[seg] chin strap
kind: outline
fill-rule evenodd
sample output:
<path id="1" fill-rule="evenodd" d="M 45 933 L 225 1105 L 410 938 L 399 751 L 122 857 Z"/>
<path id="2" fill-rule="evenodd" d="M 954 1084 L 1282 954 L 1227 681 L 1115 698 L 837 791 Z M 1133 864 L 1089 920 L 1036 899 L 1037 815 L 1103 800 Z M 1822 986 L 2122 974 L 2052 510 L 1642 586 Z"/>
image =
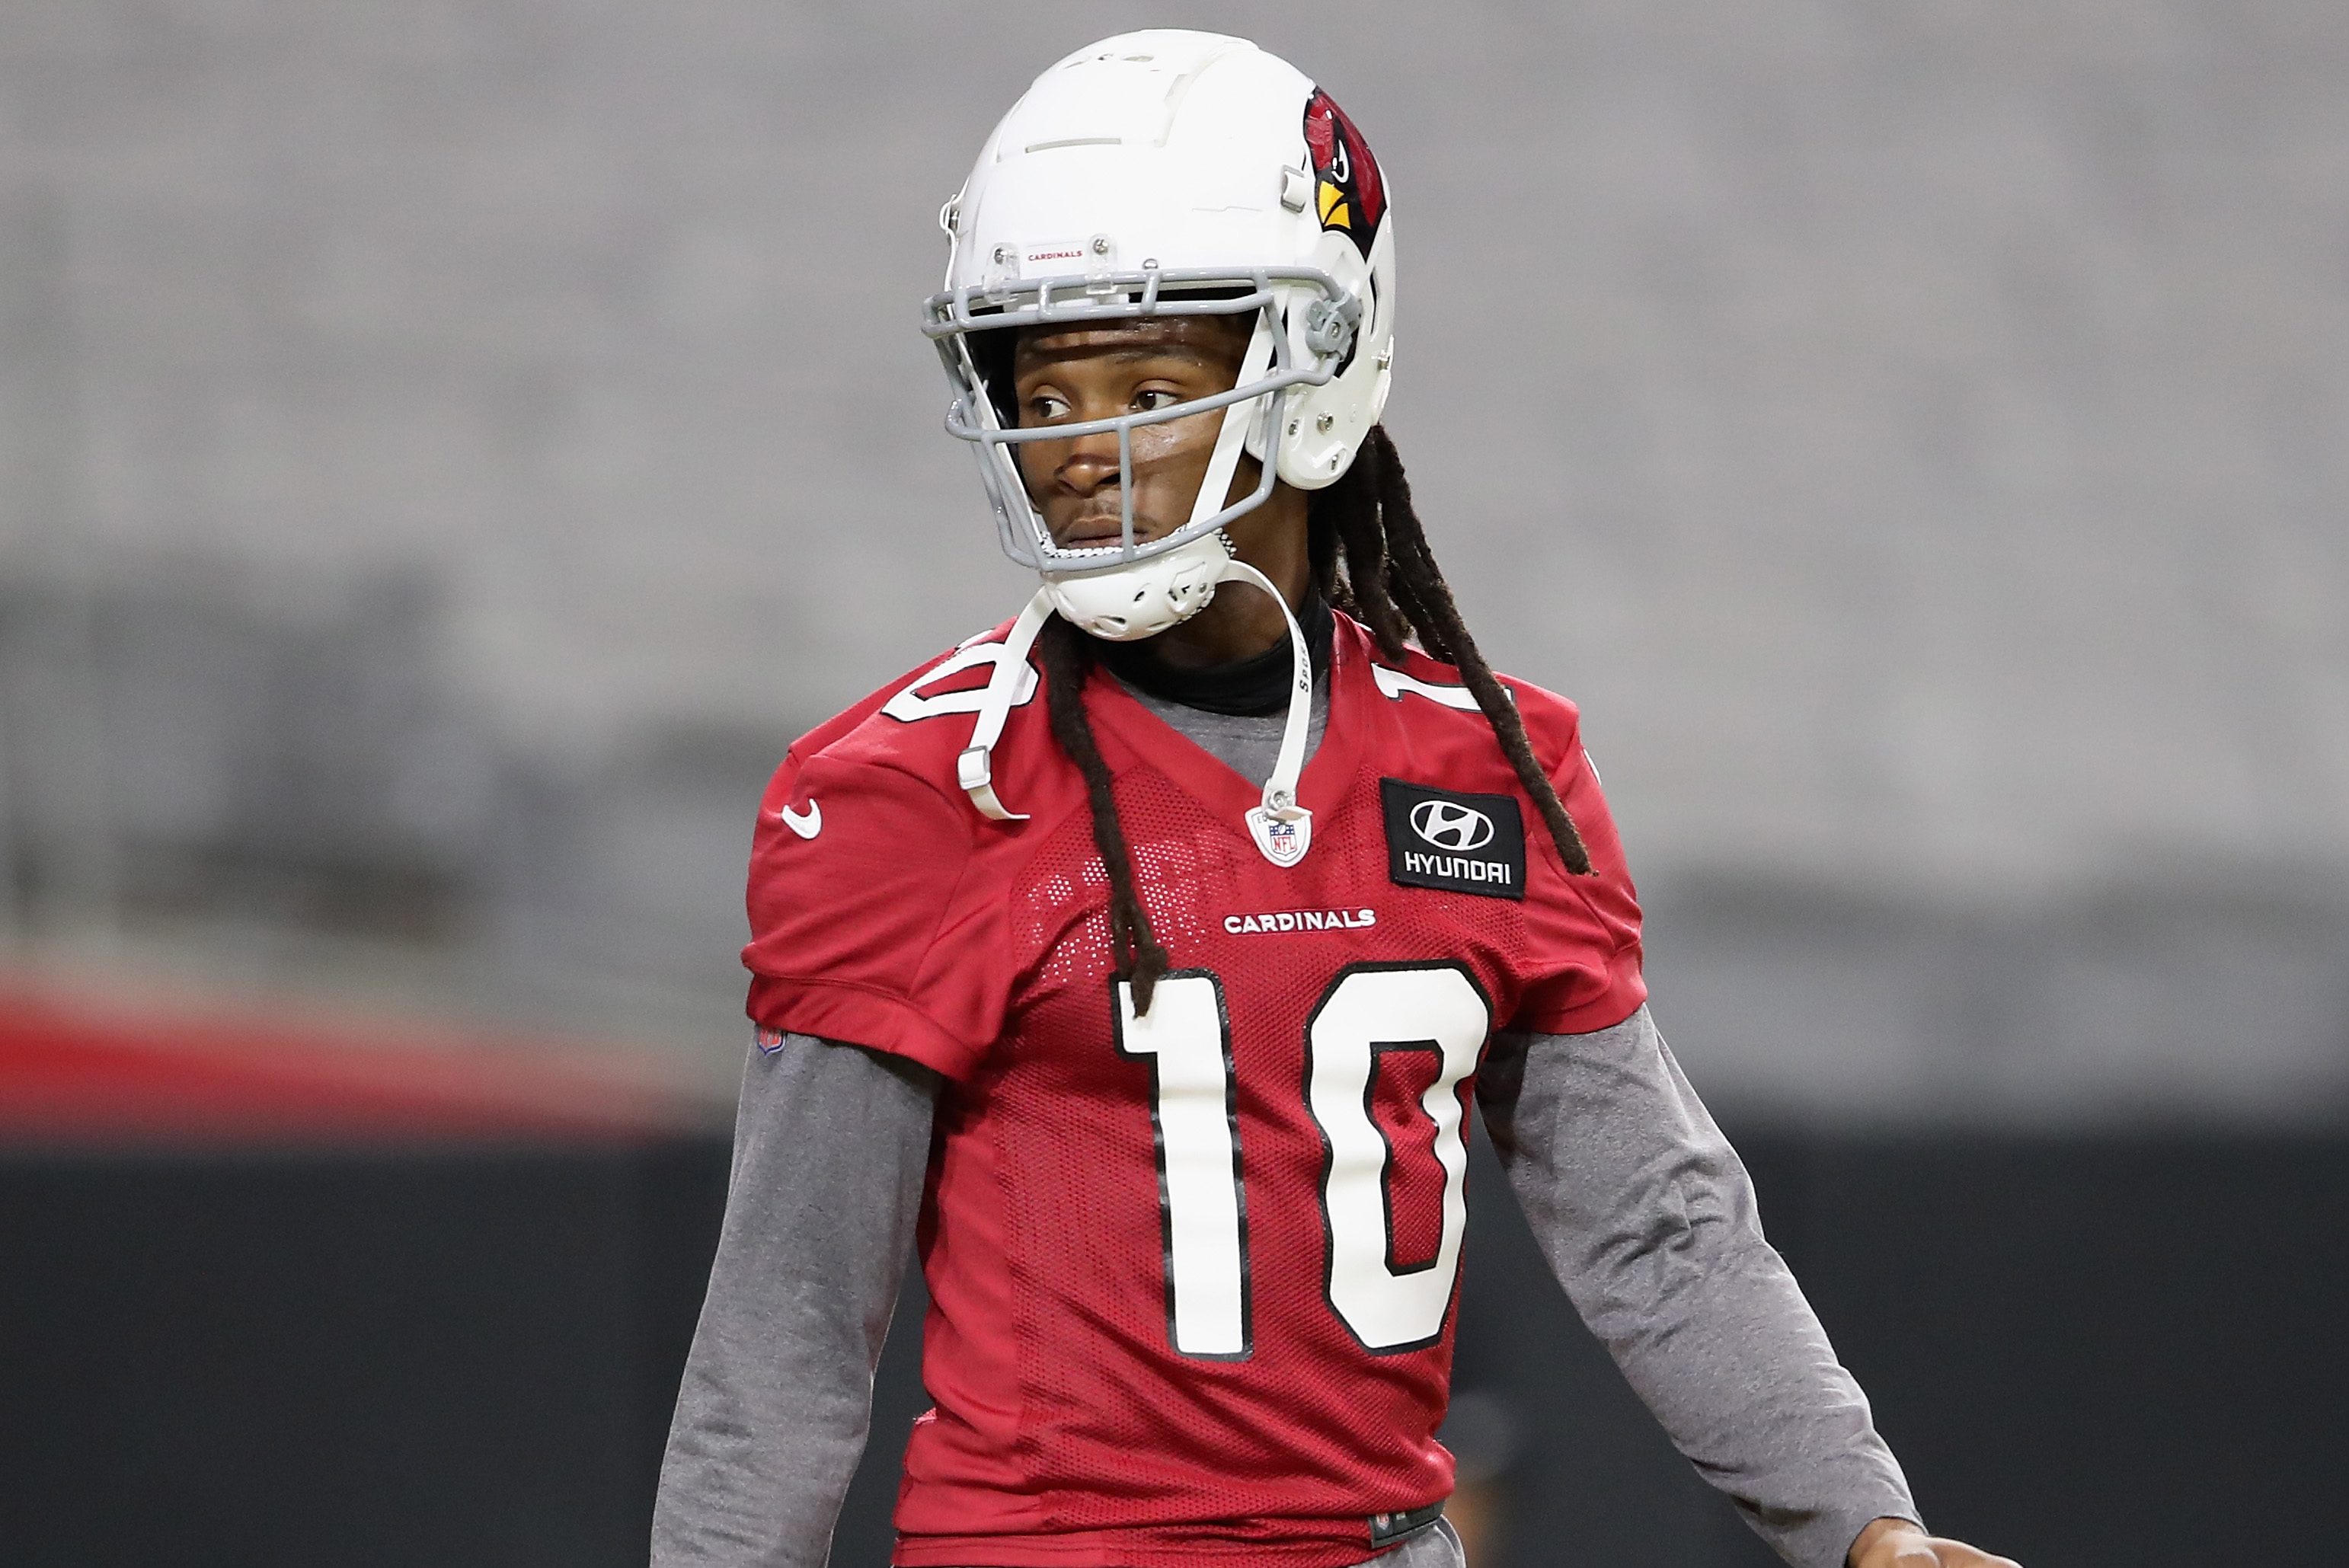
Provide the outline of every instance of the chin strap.
<path id="1" fill-rule="evenodd" d="M 1217 581 L 1246 581 L 1261 589 L 1280 606 L 1288 629 L 1292 657 L 1292 680 L 1282 739 L 1272 772 L 1264 786 L 1260 805 L 1247 813 L 1246 820 L 1251 835 L 1268 860 L 1285 869 L 1301 861 L 1310 846 L 1311 814 L 1296 800 L 1310 721 L 1313 680 L 1307 638 L 1285 597 L 1259 570 L 1236 559 L 1223 564 Z"/>
<path id="2" fill-rule="evenodd" d="M 1270 413 L 1277 415 L 1288 397 L 1283 394 L 1268 394 L 1227 406 L 1186 526 L 1195 525 L 1223 509 L 1241 456 L 1245 451 L 1250 424 Z M 1244 386 L 1265 377 L 1271 366 L 1275 347 L 1273 332 L 1265 321 L 1259 318 L 1245 354 L 1235 386 Z M 1267 440 L 1268 463 L 1276 443 Z"/>
<path id="3" fill-rule="evenodd" d="M 1245 814 L 1250 834 L 1268 860 L 1285 869 L 1301 861 L 1310 846 L 1311 813 L 1298 803 L 1297 795 L 1310 721 L 1313 681 L 1307 639 L 1287 600 L 1259 570 L 1238 560 L 1228 560 L 1217 570 L 1216 582 L 1245 581 L 1270 595 L 1282 611 L 1292 654 L 1292 682 L 1281 743 L 1258 805 Z M 979 696 L 972 739 L 957 758 L 957 781 L 981 815 L 999 821 L 1026 820 L 1028 816 L 1007 810 L 991 785 L 991 753 L 1002 735 L 1027 668 L 1027 658 L 1046 618 L 1052 613 L 1050 590 L 1040 589 L 1019 615 L 997 655 L 994 673 Z"/>
<path id="4" fill-rule="evenodd" d="M 1028 669 L 1027 658 L 1052 607 L 1050 589 L 1040 589 L 1019 614 L 997 655 L 994 672 L 979 698 L 971 742 L 957 757 L 957 781 L 981 814 L 994 820 L 1027 820 L 1026 814 L 1010 812 L 998 799 L 991 785 L 991 752 L 1000 738 Z"/>

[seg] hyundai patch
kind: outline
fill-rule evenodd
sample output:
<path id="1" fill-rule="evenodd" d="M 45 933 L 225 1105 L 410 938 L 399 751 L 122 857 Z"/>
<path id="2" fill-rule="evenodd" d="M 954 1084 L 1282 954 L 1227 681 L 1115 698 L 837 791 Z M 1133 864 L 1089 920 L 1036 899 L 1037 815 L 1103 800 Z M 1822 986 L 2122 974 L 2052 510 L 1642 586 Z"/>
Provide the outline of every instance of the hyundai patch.
<path id="1" fill-rule="evenodd" d="M 1526 839 L 1519 804 L 1515 796 L 1450 791 L 1392 779 L 1381 779 L 1391 881 L 1397 884 L 1523 901 L 1526 869 Z"/>

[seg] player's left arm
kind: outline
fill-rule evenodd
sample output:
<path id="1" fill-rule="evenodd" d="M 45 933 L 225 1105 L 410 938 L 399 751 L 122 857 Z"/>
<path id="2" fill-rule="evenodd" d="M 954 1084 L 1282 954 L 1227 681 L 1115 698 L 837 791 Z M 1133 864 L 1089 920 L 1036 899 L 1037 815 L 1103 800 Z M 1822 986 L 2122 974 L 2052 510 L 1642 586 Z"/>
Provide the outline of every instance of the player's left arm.
<path id="1" fill-rule="evenodd" d="M 1477 1093 L 1494 1144 L 1537 1241 L 1578 1312 L 1682 1453 L 1783 1557 L 1806 1568 L 2007 1568 L 2005 1560 L 1925 1534 L 1901 1469 L 1875 1428 L 1866 1397 L 1840 1361 L 1788 1268 L 1762 1235 L 1750 1176 L 1697 1097 L 1642 1006 L 1620 1024 L 1584 1034 L 1506 1034 L 1495 1040 Z"/>
<path id="2" fill-rule="evenodd" d="M 1655 1030 L 1640 973 L 1639 910 L 1617 834 L 1570 707 L 1529 689 L 1519 696 L 1561 797 L 1588 848 L 1594 875 L 1560 882 L 1547 904 L 1529 897 L 1528 913 L 1547 951 L 1513 1021 L 1488 1054 L 1478 1092 L 1495 1148 L 1540 1244 L 1579 1313 L 1682 1451 L 1784 1558 L 1805 1568 L 2000 1568 L 2005 1561 L 1926 1534 L 1900 1468 L 1875 1428 L 1866 1396 L 1839 1360 L 1785 1264 L 1763 1238 L 1749 1176 Z"/>
<path id="3" fill-rule="evenodd" d="M 1802 1568 L 1845 1568 L 1847 1553 L 1872 1521 L 1920 1519 L 1900 1468 L 1875 1429 L 1866 1398 L 1837 1357 L 1783 1260 L 1763 1241 L 1746 1171 L 1692 1094 L 1642 1006 L 1620 1024 L 1580 1034 L 1507 1033 L 1495 1039 L 1477 1088 L 1490 1137 L 1537 1240 L 1580 1315 L 1683 1455 L 1776 1552 Z"/>

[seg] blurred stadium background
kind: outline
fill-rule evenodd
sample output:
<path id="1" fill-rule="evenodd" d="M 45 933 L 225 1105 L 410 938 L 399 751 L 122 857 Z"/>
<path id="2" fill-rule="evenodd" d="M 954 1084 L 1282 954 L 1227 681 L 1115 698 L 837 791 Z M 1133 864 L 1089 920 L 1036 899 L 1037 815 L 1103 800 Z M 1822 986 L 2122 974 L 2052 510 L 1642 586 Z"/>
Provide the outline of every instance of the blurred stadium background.
<path id="1" fill-rule="evenodd" d="M 1872 1393 L 1931 1520 L 2035 1564 L 2321 1559 L 2310 1486 L 2349 1467 L 2338 1306 L 2349 1159 L 2349 10 L 2320 0 L 1696 0 L 1682 5 L 815 6 L 738 0 L 10 0 L 0 24 L 0 1559 L 30 1563 L 626 1563 L 725 1172 L 723 1122 L 742 1050 L 740 869 L 757 790 L 792 734 L 1018 604 L 913 316 L 943 256 L 933 217 L 997 114 L 1058 53 L 1120 26 L 1173 23 L 1247 33 L 1314 72 L 1365 128 L 1395 186 L 1405 280 L 1393 429 L 1450 576 L 1495 663 L 1577 697 L 1647 898 L 1658 1017 L 1757 1171 L 1766 1213 Z M 1671 1460 L 1489 1202 L 1464 1329 L 1461 1441 L 1495 1519 L 1484 1563 L 1742 1564 L 1759 1550 Z M 843 1522 L 842 1563 L 883 1561 L 885 1451 Z M 886 1421 L 919 1402 L 899 1344 L 883 1385 Z"/>

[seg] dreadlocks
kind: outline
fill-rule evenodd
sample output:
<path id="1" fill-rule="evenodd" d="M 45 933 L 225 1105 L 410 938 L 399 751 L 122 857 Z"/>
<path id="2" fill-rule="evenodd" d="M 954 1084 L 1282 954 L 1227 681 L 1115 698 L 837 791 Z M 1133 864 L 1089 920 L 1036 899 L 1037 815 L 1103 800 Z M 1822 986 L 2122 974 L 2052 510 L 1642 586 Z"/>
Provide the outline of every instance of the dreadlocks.
<path id="1" fill-rule="evenodd" d="M 1540 811 L 1563 865 L 1575 875 L 1589 875 L 1592 870 L 1586 846 L 1533 749 L 1521 716 L 1474 642 L 1426 540 L 1399 455 L 1382 426 L 1373 426 L 1350 473 L 1357 493 L 1367 488 L 1373 499 L 1317 507 L 1317 515 L 1336 510 L 1335 524 L 1349 559 L 1346 589 L 1389 658 L 1401 658 L 1403 639 L 1394 633 L 1406 622 L 1424 652 L 1456 667 L 1489 722 L 1524 789 Z M 1373 568 L 1360 571 L 1357 561 Z"/>
<path id="2" fill-rule="evenodd" d="M 1309 498 L 1309 552 L 1313 582 L 1328 602 L 1363 621 L 1388 658 L 1402 659 L 1409 643 L 1457 668 L 1547 827 L 1564 867 L 1574 875 L 1591 874 L 1588 848 L 1534 752 L 1520 713 L 1477 649 L 1428 545 L 1399 455 L 1382 426 L 1373 426 L 1346 476 Z M 1094 840 L 1110 882 L 1109 923 L 1114 975 L 1131 983 L 1137 1014 L 1147 1013 L 1156 982 L 1168 972 L 1169 956 L 1155 941 L 1134 878 L 1131 851 L 1116 810 L 1111 779 L 1080 698 L 1094 661 L 1093 640 L 1056 616 L 1040 634 L 1051 733 L 1085 779 Z"/>
<path id="3" fill-rule="evenodd" d="M 1043 657 L 1050 727 L 1058 744 L 1078 767 L 1086 784 L 1094 841 L 1110 882 L 1109 923 L 1114 975 L 1132 983 L 1137 1014 L 1147 1013 L 1156 981 L 1168 971 L 1168 954 L 1155 941 L 1138 894 L 1130 850 L 1115 806 L 1110 776 L 1081 701 L 1081 691 L 1095 657 L 1092 639 L 1067 622 L 1054 615 L 1040 633 L 1037 645 Z"/>

